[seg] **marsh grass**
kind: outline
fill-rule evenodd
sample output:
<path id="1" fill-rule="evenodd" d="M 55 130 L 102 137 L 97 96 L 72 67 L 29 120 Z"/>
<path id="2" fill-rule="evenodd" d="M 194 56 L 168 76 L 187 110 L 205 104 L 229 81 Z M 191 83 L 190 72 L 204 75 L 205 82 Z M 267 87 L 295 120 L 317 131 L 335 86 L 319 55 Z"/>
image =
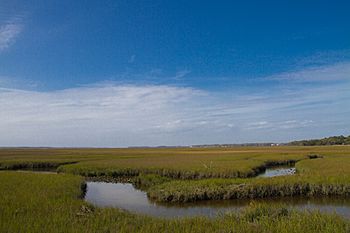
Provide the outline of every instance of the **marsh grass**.
<path id="1" fill-rule="evenodd" d="M 195 181 L 180 180 L 167 182 L 153 186 L 148 189 L 148 196 L 155 201 L 162 202 L 190 202 L 202 200 L 217 200 L 257 198 L 278 197 L 305 196 L 350 196 L 350 176 L 329 177 L 319 176 L 301 176 L 297 175 L 295 176 L 266 178 L 242 179 L 206 179 Z"/>
<path id="2" fill-rule="evenodd" d="M 155 174 L 175 179 L 229 178 L 242 178 L 255 176 L 271 164 L 283 164 L 308 159 L 309 154 L 333 155 L 345 152 L 349 153 L 349 147 L 314 147 L 310 148 L 306 147 L 239 147 L 235 148 L 170 148 L 116 149 L 34 149 L 30 148 L 24 149 L 0 149 L 0 168 L 5 169 L 13 169 L 17 167 L 22 167 L 35 168 L 40 166 L 55 167 L 59 166 L 57 171 L 94 177 L 99 176 L 136 176 L 140 174 Z"/>
<path id="3" fill-rule="evenodd" d="M 334 232 L 349 233 L 350 225 L 349 221 L 335 215 L 321 214 L 317 212 L 299 212 L 291 210 L 287 210 L 282 206 L 270 206 L 262 204 L 252 204 L 240 214 L 229 213 L 215 219 L 209 219 L 201 217 L 167 220 L 136 215 L 113 208 L 97 208 L 80 199 L 82 185 L 84 181 L 83 177 L 63 174 L 42 174 L 10 172 L 1 171 L 0 176 L 0 232 L 22 232 L 31 233 L 50 232 L 54 233 L 63 232 L 87 233 L 98 232 L 120 233 L 127 232 L 195 232 L 241 232 L 246 233 L 250 232 L 273 233 L 293 233 L 306 232 L 311 233 Z"/>
<path id="4" fill-rule="evenodd" d="M 147 190 L 151 187 L 168 182 L 172 181 L 171 180 L 170 178 L 157 175 L 153 174 L 140 174 L 139 176 L 135 177 L 132 181 L 136 188 L 143 190 Z"/>
<path id="5" fill-rule="evenodd" d="M 53 160 L 47 161 L 23 161 L 9 160 L 11 161 L 6 161 L 0 162 L 0 170 L 32 170 L 51 171 L 55 171 L 59 166 L 76 163 L 77 162 L 70 161 L 64 162 L 66 161 L 51 161 Z"/>
<path id="6" fill-rule="evenodd" d="M 282 146 L 284 147 L 247 147 L 225 148 L 172 148 L 102 149 L 34 149 L 30 148 L 22 149 L 0 149 L 0 169 L 10 169 L 55 170 L 59 172 L 90 177 L 90 179 L 112 181 L 129 180 L 134 183 L 137 187 L 147 191 L 150 198 L 162 202 L 188 202 L 200 200 L 275 197 L 306 195 L 306 196 L 323 195 L 349 195 L 350 173 L 350 146 L 298 147 Z M 293 176 L 269 178 L 246 178 L 256 176 L 268 167 L 295 163 L 297 174 Z"/>

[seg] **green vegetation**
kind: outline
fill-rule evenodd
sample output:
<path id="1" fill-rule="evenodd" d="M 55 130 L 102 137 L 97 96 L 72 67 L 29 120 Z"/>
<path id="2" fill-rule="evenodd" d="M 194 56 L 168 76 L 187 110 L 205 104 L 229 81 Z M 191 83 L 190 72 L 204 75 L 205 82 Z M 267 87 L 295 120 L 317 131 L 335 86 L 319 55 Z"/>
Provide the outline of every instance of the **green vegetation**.
<path id="1" fill-rule="evenodd" d="M 132 182 L 138 187 L 147 191 L 150 198 L 162 202 L 187 202 L 199 200 L 247 198 L 278 196 L 315 195 L 350 195 L 350 146 L 293 147 L 284 146 L 279 147 L 195 148 L 167 148 L 157 149 L 151 148 L 121 149 L 0 149 L 0 169 L 51 169 L 56 168 L 59 172 L 85 176 L 98 180 L 117 181 L 133 176 Z M 297 176 L 279 177 L 266 179 L 262 178 L 248 178 L 256 175 L 270 165 L 291 164 L 296 162 Z"/>
<path id="2" fill-rule="evenodd" d="M 52 161 L 54 160 L 46 161 L 19 161 L 13 160 L 15 161 L 10 160 L 12 161 L 5 161 L 0 164 L 0 170 L 44 170 L 46 171 L 50 170 L 55 171 L 59 166 L 73 163 L 75 162 L 70 162 Z"/>
<path id="3" fill-rule="evenodd" d="M 165 177 L 153 174 L 140 174 L 140 175 L 136 177 L 131 181 L 138 189 L 147 190 L 151 187 L 171 181 L 172 179 Z"/>
<path id="4" fill-rule="evenodd" d="M 156 174 L 176 179 L 228 178 L 237 178 L 253 177 L 270 164 L 280 164 L 294 162 L 306 159 L 309 159 L 309 155 L 319 155 L 332 157 L 338 155 L 346 155 L 350 154 L 350 147 L 345 146 L 337 147 L 253 147 L 221 148 L 173 148 L 157 149 L 153 148 L 145 149 L 140 148 L 136 149 L 0 149 L 0 169 L 13 169 L 19 167 L 26 167 L 30 168 L 29 164 L 40 164 L 49 167 L 58 167 L 58 171 L 67 173 L 78 174 L 84 176 L 110 176 L 114 177 L 123 176 L 136 176 L 140 174 Z"/>
<path id="5" fill-rule="evenodd" d="M 291 196 L 300 196 L 339 195 L 346 196 L 350 196 L 350 157 L 349 152 L 344 151 L 344 147 L 333 147 L 343 152 L 331 155 L 325 152 L 321 153 L 322 157 L 314 154 L 309 157 L 314 159 L 304 159 L 296 163 L 297 174 L 293 176 L 267 178 L 233 179 L 204 179 L 196 181 L 192 180 L 176 180 L 156 185 L 149 188 L 148 193 L 149 197 L 160 202 L 188 202 L 200 200 L 250 198 L 278 197 Z"/>
<path id="6" fill-rule="evenodd" d="M 165 232 L 239 232 L 246 233 L 250 232 L 269 233 L 293 233 L 306 232 L 310 233 L 329 232 L 350 232 L 350 222 L 338 216 L 322 214 L 315 212 L 299 212 L 288 210 L 282 206 L 274 206 L 253 203 L 240 214 L 227 214 L 215 219 L 200 218 L 202 217 L 169 220 L 153 218 L 129 213 L 113 208 L 96 208 L 85 202 L 80 198 L 84 181 L 83 177 L 63 174 L 44 174 L 11 172 L 1 171 L 0 176 L 0 232 L 25 232 L 29 233 L 52 232 L 87 232 Z"/>
<path id="7" fill-rule="evenodd" d="M 350 222 L 338 216 L 314 213 L 290 211 L 283 207 L 260 204 L 253 204 L 240 214 L 228 214 L 215 219 L 193 218 L 166 220 L 132 214 L 113 208 L 97 208 L 85 202 L 81 198 L 84 186 L 84 176 L 90 179 L 123 180 L 131 180 L 136 186 L 145 190 L 153 200 L 167 202 L 187 202 L 201 200 L 267 197 L 275 196 L 324 195 L 350 196 L 350 146 L 315 146 L 311 147 L 282 146 L 276 147 L 189 148 L 133 149 L 0 149 L 0 170 L 22 169 L 39 170 L 58 170 L 59 174 L 41 174 L 0 171 L 0 232 L 157 232 L 312 232 L 350 232 Z M 266 178 L 253 177 L 270 165 L 295 164 L 298 173 L 293 176 Z"/>
<path id="8" fill-rule="evenodd" d="M 298 141 L 294 141 L 289 143 L 289 145 L 294 146 L 311 146 L 338 145 L 350 145 L 350 135 L 346 137 L 342 135 L 341 136 L 337 136 L 329 137 L 321 139 L 304 140 Z"/>
<path id="9" fill-rule="evenodd" d="M 328 196 L 335 195 L 350 196 L 350 176 L 329 177 L 319 176 L 305 176 L 298 175 L 293 176 L 253 179 L 206 179 L 195 181 L 180 180 L 168 182 L 153 186 L 147 191 L 150 198 L 159 202 L 191 202 L 201 200 L 213 200 L 232 199 L 255 198 L 277 197 L 296 196 Z"/>

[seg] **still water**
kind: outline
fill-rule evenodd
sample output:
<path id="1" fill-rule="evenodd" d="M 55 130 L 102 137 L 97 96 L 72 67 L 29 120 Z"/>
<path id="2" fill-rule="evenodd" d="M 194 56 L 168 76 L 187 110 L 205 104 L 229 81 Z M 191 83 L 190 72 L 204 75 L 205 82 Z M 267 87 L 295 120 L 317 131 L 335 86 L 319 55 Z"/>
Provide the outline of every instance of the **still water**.
<path id="1" fill-rule="evenodd" d="M 132 184 L 128 183 L 115 183 L 93 182 L 87 182 L 87 192 L 85 198 L 87 201 L 99 207 L 115 207 L 136 213 L 160 217 L 165 217 L 170 218 L 174 217 L 197 216 L 199 215 L 204 216 L 213 217 L 226 212 L 237 212 L 249 205 L 250 200 L 237 200 L 215 201 L 203 201 L 186 204 L 170 205 L 155 203 L 149 200 L 146 193 L 134 188 Z M 277 198 L 273 199 L 257 200 L 257 202 L 266 202 L 279 204 L 283 204 L 289 207 L 295 208 L 299 210 L 318 210 L 322 212 L 330 213 L 334 212 L 349 219 L 350 219 L 350 200 L 345 198 L 316 198 L 295 197 L 291 198 Z"/>
<path id="2" fill-rule="evenodd" d="M 257 176 L 258 177 L 272 177 L 279 176 L 294 175 L 296 173 L 296 169 L 295 167 L 285 166 L 278 166 L 276 167 L 268 168 L 262 173 Z"/>

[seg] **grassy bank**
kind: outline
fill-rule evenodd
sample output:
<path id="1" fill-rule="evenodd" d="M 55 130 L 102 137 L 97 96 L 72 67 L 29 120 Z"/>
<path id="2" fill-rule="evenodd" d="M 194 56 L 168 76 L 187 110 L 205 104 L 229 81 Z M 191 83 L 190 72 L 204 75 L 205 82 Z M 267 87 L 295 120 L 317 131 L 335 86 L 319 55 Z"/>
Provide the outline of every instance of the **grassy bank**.
<path id="1" fill-rule="evenodd" d="M 44 161 L 46 160 L 38 161 L 32 161 L 34 160 L 27 161 L 19 160 L 21 161 L 11 160 L 9 161 L 2 161 L 0 164 L 0 170 L 47 170 L 54 171 L 60 166 L 71 164 L 75 163 L 75 161 L 58 161 L 52 160 Z"/>
<path id="2" fill-rule="evenodd" d="M 83 178 L 71 175 L 38 174 L 9 172 L 0 172 L 0 232 L 104 232 L 233 232 L 283 232 L 316 232 L 348 232 L 350 228 L 350 222 L 334 215 L 327 215 L 318 213 L 300 212 L 290 211 L 282 207 L 275 207 L 253 204 L 240 214 L 229 214 L 215 219 L 197 218 L 166 220 L 131 214 L 120 210 L 107 208 L 101 209 L 92 206 L 80 199 Z"/>
<path id="3" fill-rule="evenodd" d="M 151 199 L 160 202 L 190 202 L 202 200 L 207 200 L 236 199 L 278 197 L 305 196 L 350 196 L 350 176 L 324 177 L 326 176 L 307 176 L 297 175 L 295 176 L 266 178 L 242 179 L 205 179 L 196 181 L 186 180 L 179 180 L 167 182 L 152 186 L 148 190 L 148 194 Z"/>
<path id="4" fill-rule="evenodd" d="M 37 164 L 50 167 L 59 166 L 58 171 L 67 173 L 78 174 L 85 176 L 135 176 L 141 174 L 155 174 L 175 179 L 229 178 L 242 178 L 254 176 L 270 164 L 285 163 L 307 159 L 309 155 L 316 154 L 331 158 L 338 156 L 342 159 L 349 160 L 350 150 L 350 146 L 305 147 L 245 147 L 223 148 L 148 148 L 126 149 L 10 149 L 0 149 L 0 169 L 11 169 L 28 164 L 28 167 Z"/>
<path id="5" fill-rule="evenodd" d="M 224 148 L 159 148 L 113 149 L 0 149 L 0 169 L 35 169 L 48 170 L 55 169 L 59 172 L 85 176 L 98 180 L 104 179 L 110 181 L 129 180 L 129 176 L 134 178 L 130 180 L 139 187 L 146 191 L 153 200 L 164 202 L 187 202 L 199 200 L 247 198 L 261 198 L 274 196 L 323 195 L 349 195 L 350 175 L 350 146 L 298 147 L 282 146 L 284 147 L 246 147 Z M 271 165 L 296 163 L 297 175 L 265 179 L 250 178 Z"/>
<path id="6" fill-rule="evenodd" d="M 266 178 L 234 179 L 213 179 L 191 180 L 175 180 L 168 182 L 159 183 L 149 188 L 148 193 L 149 197 L 160 202 L 189 202 L 201 200 L 235 199 L 246 198 L 284 197 L 287 196 L 350 196 L 350 156 L 345 153 L 343 154 L 325 155 L 321 158 L 307 159 L 301 160 L 295 164 L 297 170 L 297 174 L 293 176 Z"/>

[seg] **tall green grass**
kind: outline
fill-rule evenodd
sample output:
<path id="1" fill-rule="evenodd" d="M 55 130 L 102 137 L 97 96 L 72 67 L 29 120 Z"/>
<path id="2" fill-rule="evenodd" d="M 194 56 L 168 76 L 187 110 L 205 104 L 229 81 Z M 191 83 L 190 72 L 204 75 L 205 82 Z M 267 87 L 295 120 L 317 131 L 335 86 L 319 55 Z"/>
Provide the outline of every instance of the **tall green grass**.
<path id="1" fill-rule="evenodd" d="M 33 149 L 29 148 L 25 149 L 0 149 L 0 169 L 11 169 L 25 167 L 36 169 L 38 166 L 51 168 L 60 165 L 57 171 L 88 176 L 135 176 L 141 173 L 148 174 L 156 174 L 175 179 L 229 178 L 238 178 L 253 177 L 270 164 L 277 164 L 293 162 L 308 159 L 310 154 L 318 154 L 327 157 L 339 156 L 347 162 L 350 154 L 350 146 L 300 147 L 284 147 L 246 147 L 224 148 L 171 148 L 111 149 Z"/>
<path id="2" fill-rule="evenodd" d="M 303 176 L 297 175 L 295 176 L 266 178 L 242 179 L 205 179 L 196 181 L 190 180 L 181 180 L 166 182 L 153 186 L 148 189 L 148 194 L 151 199 L 160 202 L 190 202 L 202 200 L 240 199 L 255 198 L 280 197 L 303 196 L 350 196 L 350 176 L 324 177 L 326 176 Z"/>
<path id="3" fill-rule="evenodd" d="M 155 185 L 149 188 L 148 193 L 149 197 L 156 201 L 163 202 L 189 202 L 201 200 L 235 199 L 250 198 L 280 197 L 291 196 L 350 196 L 350 157 L 349 152 L 343 150 L 345 147 L 335 147 L 334 154 L 328 154 L 325 149 L 322 154 L 309 154 L 307 159 L 301 159 L 295 165 L 297 169 L 297 174 L 293 176 L 266 178 L 234 179 L 213 179 L 191 180 L 175 180 Z M 277 162 L 269 162 L 279 164 Z M 265 165 L 269 163 L 265 161 Z"/>
<path id="4" fill-rule="evenodd" d="M 26 161 L 21 160 L 19 161 L 14 160 L 10 160 L 8 161 L 2 161 L 0 164 L 0 170 L 56 170 L 59 166 L 76 163 L 73 161 L 58 161 L 52 160 L 46 161 L 45 160 L 39 161 L 32 161 L 34 160 Z"/>
<path id="5" fill-rule="evenodd" d="M 313 233 L 334 232 L 349 233 L 350 222 L 335 215 L 328 215 L 315 212 L 300 212 L 292 211 L 280 206 L 276 207 L 258 204 L 253 204 L 240 214 L 227 214 L 215 219 L 209 219 L 201 217 L 169 220 L 153 218 L 129 213 L 113 208 L 97 208 L 85 202 L 80 198 L 84 181 L 82 177 L 60 174 L 41 174 L 10 172 L 0 172 L 0 232 L 9 233 L 23 232 L 30 233 L 50 232 L 54 233 L 71 232 L 77 233 L 82 232 L 86 233 L 105 232 L 113 233 L 134 232 L 218 232 L 241 232 L 246 233 L 250 232 L 273 233 L 295 233 L 304 232 Z"/>
<path id="6" fill-rule="evenodd" d="M 342 195 L 347 196 L 349 192 L 350 176 L 350 146 L 298 147 L 282 146 L 284 147 L 248 147 L 226 148 L 175 148 L 157 149 L 153 148 L 143 149 L 30 149 L 0 149 L 0 169 L 37 169 L 46 170 L 57 169 L 58 172 L 100 178 L 109 177 L 108 180 L 117 180 L 132 176 L 137 178 L 132 180 L 140 187 L 148 189 L 148 193 L 151 198 L 158 201 L 186 202 L 198 200 L 248 198 L 278 196 L 317 195 Z M 259 179 L 254 178 L 246 179 L 242 178 L 253 177 L 270 165 L 290 164 L 294 163 L 297 169 L 297 175 L 279 178 Z"/>

